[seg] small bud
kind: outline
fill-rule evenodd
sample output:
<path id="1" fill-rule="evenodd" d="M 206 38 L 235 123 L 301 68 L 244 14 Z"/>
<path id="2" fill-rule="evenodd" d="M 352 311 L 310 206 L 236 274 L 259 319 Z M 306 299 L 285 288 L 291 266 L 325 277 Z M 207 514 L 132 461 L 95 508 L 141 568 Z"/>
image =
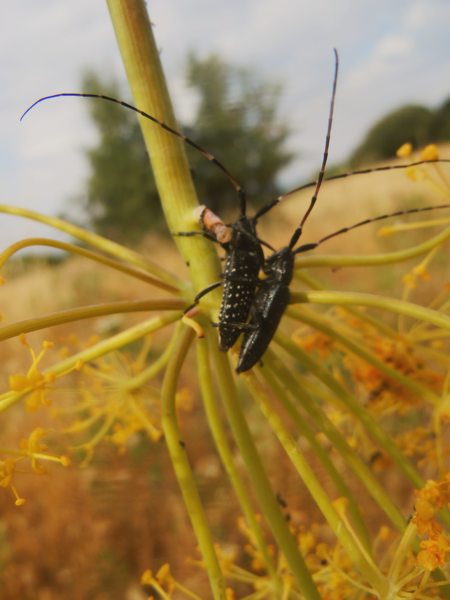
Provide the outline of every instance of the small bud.
<path id="1" fill-rule="evenodd" d="M 396 154 L 397 157 L 401 158 L 405 158 L 409 157 L 412 153 L 413 148 L 411 143 L 407 142 L 408 143 L 405 143 L 397 149 Z"/>
<path id="2" fill-rule="evenodd" d="M 422 151 L 420 155 L 420 159 L 425 161 L 432 160 L 437 160 L 439 157 L 438 149 L 436 145 L 432 144 L 428 144 Z"/>

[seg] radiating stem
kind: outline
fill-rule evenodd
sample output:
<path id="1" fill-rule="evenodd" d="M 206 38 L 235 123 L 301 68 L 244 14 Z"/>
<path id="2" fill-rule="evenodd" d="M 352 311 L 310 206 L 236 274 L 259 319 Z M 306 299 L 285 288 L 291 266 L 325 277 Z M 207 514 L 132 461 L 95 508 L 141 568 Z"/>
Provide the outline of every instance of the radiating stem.
<path id="1" fill-rule="evenodd" d="M 218 409 L 216 397 L 214 393 L 207 346 L 205 340 L 199 340 L 197 344 L 198 369 L 200 386 L 211 432 L 223 464 L 232 484 L 248 526 L 252 534 L 254 543 L 261 555 L 262 561 L 279 595 L 281 592 L 280 581 L 277 574 L 269 550 L 267 541 L 265 540 L 247 489 L 238 471 L 224 430 L 223 419 Z"/>
<path id="2" fill-rule="evenodd" d="M 384 579 L 369 553 L 363 547 L 361 542 L 355 544 L 355 540 L 343 524 L 339 515 L 316 475 L 300 450 L 297 443 L 284 426 L 281 419 L 277 413 L 271 406 L 269 399 L 255 377 L 250 373 L 245 377 L 246 383 L 278 438 L 281 445 L 289 456 L 297 471 L 305 483 L 309 491 L 339 540 L 361 572 L 374 588 L 381 590 L 384 586 Z M 271 383 L 275 383 L 270 374 L 266 372 L 266 376 Z"/>
<path id="3" fill-rule="evenodd" d="M 424 482 L 420 475 L 409 460 L 404 456 L 389 436 L 379 425 L 365 408 L 358 403 L 356 399 L 343 388 L 324 367 L 316 361 L 307 353 L 294 344 L 294 343 L 280 333 L 276 333 L 276 341 L 300 363 L 328 387 L 335 395 L 338 400 L 352 412 L 364 426 L 369 433 L 391 457 L 402 471 L 413 483 L 417 487 L 422 487 Z M 392 514 L 391 518 L 397 523 L 402 522 L 401 515 Z"/>
<path id="4" fill-rule="evenodd" d="M 88 259 L 109 267 L 152 285 L 171 292 L 176 292 L 179 290 L 172 285 L 166 283 L 149 275 L 141 269 L 137 269 L 121 262 L 109 258 L 100 253 L 94 252 L 80 246 L 51 239 L 43 238 L 27 238 L 13 244 L 4 250 L 0 255 L 0 269 L 6 261 L 17 252 L 25 248 L 39 245 L 61 250 L 65 252 L 82 256 Z"/>
<path id="5" fill-rule="evenodd" d="M 174 276 L 169 274 L 167 270 L 162 268 L 143 257 L 143 255 L 104 237 L 55 217 L 48 216 L 38 212 L 19 207 L 0 204 L 0 213 L 8 214 L 30 219 L 34 221 L 42 223 L 67 234 L 72 237 L 81 241 L 92 247 L 109 254 L 119 259 L 141 268 L 153 274 L 170 285 L 178 288 L 180 284 L 179 280 Z"/>
<path id="6" fill-rule="evenodd" d="M 147 335 L 154 332 L 175 321 L 180 317 L 176 314 L 171 314 L 167 315 L 153 317 L 104 340 L 103 340 L 59 362 L 43 371 L 43 375 L 48 376 L 60 376 L 86 363 L 97 359 L 116 350 L 120 349 L 135 341 L 143 338 Z M 32 390 L 31 388 L 20 391 L 10 391 L 0 395 L 0 412 L 4 411 Z"/>
<path id="7" fill-rule="evenodd" d="M 408 316 L 421 321 L 425 321 L 440 327 L 450 329 L 450 317 L 436 311 L 411 303 L 400 300 L 367 293 L 328 291 L 311 291 L 307 292 L 297 292 L 291 294 L 291 303 L 301 303 L 305 302 L 323 304 L 344 305 L 356 305 L 367 306 L 381 309 Z"/>
<path id="8" fill-rule="evenodd" d="M 196 537 L 209 579 L 214 599 L 226 600 L 225 583 L 215 551 L 211 533 L 196 485 L 188 457 L 185 443 L 177 421 L 175 399 L 179 374 L 188 350 L 194 336 L 193 330 L 184 326 L 180 336 L 177 331 L 178 338 L 165 374 L 162 390 L 162 424 L 166 442 L 171 458 L 172 463 Z"/>
<path id="9" fill-rule="evenodd" d="M 360 357 L 390 378 L 411 391 L 419 397 L 426 399 L 429 403 L 435 405 L 440 402 L 440 397 L 427 387 L 398 371 L 369 351 L 362 341 L 357 341 L 344 334 L 341 327 L 337 324 L 331 322 L 313 311 L 289 308 L 287 314 L 300 321 L 309 325 L 315 329 L 321 331 L 330 337 L 331 340 L 335 340 L 355 354 Z"/>
<path id="10" fill-rule="evenodd" d="M 22 334 L 54 326 L 106 315 L 135 312 L 146 312 L 155 310 L 162 311 L 166 310 L 173 311 L 181 311 L 184 305 L 183 300 L 164 299 L 159 300 L 126 301 L 87 306 L 73 309 L 68 309 L 40 317 L 19 321 L 6 326 L 0 327 L 0 341 Z"/>
<path id="11" fill-rule="evenodd" d="M 447 228 L 436 236 L 422 243 L 403 250 L 389 253 L 361 255 L 320 255 L 310 256 L 305 254 L 301 256 L 297 263 L 297 268 L 324 267 L 341 267 L 362 266 L 366 267 L 384 265 L 398 263 L 425 254 L 433 248 L 442 244 L 450 238 L 450 228 Z"/>
<path id="12" fill-rule="evenodd" d="M 211 345 L 213 361 L 216 367 L 219 389 L 233 434 L 239 447 L 242 458 L 245 463 L 254 491 L 263 514 L 272 531 L 280 550 L 284 555 L 294 577 L 307 600 L 319 600 L 318 591 L 300 553 L 295 539 L 292 535 L 281 511 L 258 453 L 239 404 L 237 392 L 230 369 L 228 359 L 218 350 L 217 345 Z"/>

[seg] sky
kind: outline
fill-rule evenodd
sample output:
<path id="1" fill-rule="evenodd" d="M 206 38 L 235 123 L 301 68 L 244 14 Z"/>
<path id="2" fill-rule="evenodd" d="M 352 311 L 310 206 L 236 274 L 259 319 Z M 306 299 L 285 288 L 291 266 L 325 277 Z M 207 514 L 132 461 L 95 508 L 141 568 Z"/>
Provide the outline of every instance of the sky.
<path id="1" fill-rule="evenodd" d="M 229 63 L 250 67 L 263 79 L 282 83 L 284 91 L 279 115 L 288 121 L 291 131 L 289 147 L 300 155 L 283 175 L 282 181 L 287 188 L 296 186 L 317 169 L 321 162 L 333 73 L 333 46 L 339 50 L 340 70 L 330 153 L 330 162 L 342 161 L 356 147 L 369 127 L 387 112 L 406 103 L 419 103 L 435 108 L 450 95 L 450 45 L 448 41 L 450 2 L 445 0 L 180 0 L 149 0 L 147 4 L 179 122 L 189 123 L 195 102 L 183 79 L 187 52 L 194 50 L 200 58 L 216 52 Z M 0 203 L 24 207 L 52 215 L 68 212 L 77 215 L 77 202 L 89 171 L 82 151 L 95 143 L 96 133 L 88 118 L 86 100 L 67 99 L 46 103 L 19 123 L 20 114 L 37 98 L 56 92 L 79 91 L 81 75 L 88 68 L 108 77 L 114 75 L 121 83 L 122 99 L 130 99 L 106 4 L 102 1 L 21 0 L 10 4 L 2 17 L 0 41 Z M 33 222 L 0 215 L 1 248 L 25 237 L 55 233 Z"/>

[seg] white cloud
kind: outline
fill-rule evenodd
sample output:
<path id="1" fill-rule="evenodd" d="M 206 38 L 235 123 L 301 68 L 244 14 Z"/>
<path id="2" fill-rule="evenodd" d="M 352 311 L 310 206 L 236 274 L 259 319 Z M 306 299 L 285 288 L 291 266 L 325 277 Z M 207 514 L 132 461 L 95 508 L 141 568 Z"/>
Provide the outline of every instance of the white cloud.
<path id="1" fill-rule="evenodd" d="M 448 24 L 450 16 L 450 5 L 448 0 L 415 0 L 409 4 L 405 13 L 405 26 L 415 29 L 429 28 L 434 26 L 440 24 L 448 28 Z"/>
<path id="2" fill-rule="evenodd" d="M 399 58 L 406 58 L 411 57 L 414 47 L 412 39 L 404 34 L 396 35 L 387 36 L 381 39 L 376 46 L 374 54 L 382 60 L 389 60 Z"/>

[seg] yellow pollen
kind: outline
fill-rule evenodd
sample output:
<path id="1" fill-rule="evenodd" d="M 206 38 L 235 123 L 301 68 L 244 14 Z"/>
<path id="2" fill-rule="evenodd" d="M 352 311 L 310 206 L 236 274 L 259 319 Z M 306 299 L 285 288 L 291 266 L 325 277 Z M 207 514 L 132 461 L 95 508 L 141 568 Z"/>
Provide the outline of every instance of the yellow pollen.
<path id="1" fill-rule="evenodd" d="M 404 158 L 409 157 L 412 153 L 413 148 L 411 143 L 407 142 L 408 143 L 405 143 L 397 149 L 396 154 L 396 156 L 400 158 Z"/>

